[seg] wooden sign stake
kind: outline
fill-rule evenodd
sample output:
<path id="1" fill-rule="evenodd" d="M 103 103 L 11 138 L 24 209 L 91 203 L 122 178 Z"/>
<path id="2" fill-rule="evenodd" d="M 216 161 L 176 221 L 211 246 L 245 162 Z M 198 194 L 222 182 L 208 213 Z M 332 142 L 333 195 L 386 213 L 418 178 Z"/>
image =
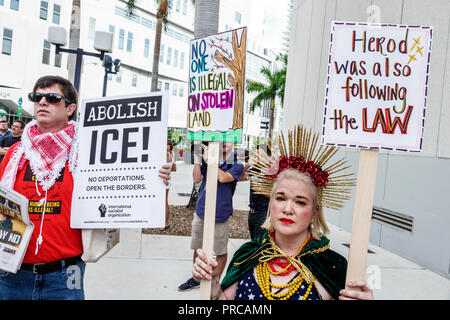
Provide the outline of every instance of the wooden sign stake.
<path id="1" fill-rule="evenodd" d="M 346 282 L 361 280 L 365 279 L 366 263 L 367 254 L 370 235 L 371 220 L 376 180 L 376 176 L 378 160 L 378 150 L 366 150 L 362 149 L 360 155 L 356 189 L 355 192 L 355 201 L 353 218 L 348 265 L 346 278 Z"/>
<path id="2" fill-rule="evenodd" d="M 205 211 L 204 215 L 203 248 L 204 251 L 208 260 L 212 259 L 214 239 L 214 233 L 216 209 L 217 188 L 218 180 L 219 147 L 221 142 L 210 142 L 208 148 L 208 164 L 207 171 L 206 188 Z M 207 280 L 201 280 L 200 287 L 200 300 L 210 300 L 211 290 L 211 281 Z"/>

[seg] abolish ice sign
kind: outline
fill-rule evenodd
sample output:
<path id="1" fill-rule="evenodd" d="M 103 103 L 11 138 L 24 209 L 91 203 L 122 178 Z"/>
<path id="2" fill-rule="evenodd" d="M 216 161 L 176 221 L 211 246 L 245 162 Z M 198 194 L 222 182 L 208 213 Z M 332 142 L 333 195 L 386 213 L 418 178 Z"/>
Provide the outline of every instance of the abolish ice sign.
<path id="1" fill-rule="evenodd" d="M 74 176 L 74 188 L 72 200 L 72 209 L 71 224 L 72 228 L 131 228 L 160 227 L 164 226 L 165 212 L 165 187 L 157 172 L 166 161 L 167 121 L 167 94 L 158 92 L 134 95 L 83 100 L 78 133 L 80 142 L 77 171 Z"/>
<path id="2" fill-rule="evenodd" d="M 393 150 L 412 151 L 421 151 L 426 104 L 429 69 L 431 50 L 432 28 L 427 26 L 418 26 L 340 22 L 333 22 L 329 55 L 323 131 L 323 144 Z"/>

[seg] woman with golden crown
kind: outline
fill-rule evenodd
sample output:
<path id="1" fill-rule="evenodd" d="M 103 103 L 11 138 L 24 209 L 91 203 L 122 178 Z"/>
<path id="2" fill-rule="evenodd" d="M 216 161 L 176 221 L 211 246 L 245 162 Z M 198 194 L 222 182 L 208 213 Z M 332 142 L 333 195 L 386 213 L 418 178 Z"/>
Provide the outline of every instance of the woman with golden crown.
<path id="1" fill-rule="evenodd" d="M 193 268 L 193 277 L 197 280 L 212 280 L 211 299 L 260 300 L 288 300 L 373 299 L 373 293 L 364 280 L 345 283 L 347 264 L 346 259 L 330 249 L 329 240 L 325 237 L 329 231 L 323 213 L 323 207 L 334 209 L 342 208 L 345 200 L 349 199 L 350 187 L 356 185 L 351 173 L 344 174 L 343 171 L 349 168 L 343 158 L 332 163 L 331 158 L 338 152 L 335 146 L 317 147 L 318 135 L 300 125 L 288 132 L 287 140 L 281 134 L 279 146 L 279 157 L 276 162 L 267 156 L 260 156 L 251 179 L 251 187 L 256 194 L 271 194 L 267 218 L 263 226 L 267 230 L 257 238 L 244 244 L 238 249 L 230 262 L 227 272 L 221 284 L 215 272 L 217 264 L 215 260 L 208 261 L 202 249 L 197 250 L 198 255 Z"/>

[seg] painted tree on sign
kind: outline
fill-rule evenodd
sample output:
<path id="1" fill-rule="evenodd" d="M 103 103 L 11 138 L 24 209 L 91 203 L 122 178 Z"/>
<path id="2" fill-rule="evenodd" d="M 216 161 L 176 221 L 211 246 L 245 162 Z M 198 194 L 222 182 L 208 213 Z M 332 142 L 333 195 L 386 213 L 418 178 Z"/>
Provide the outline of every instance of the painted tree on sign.
<path id="1" fill-rule="evenodd" d="M 245 83 L 245 62 L 247 29 L 244 28 L 239 42 L 237 31 L 233 31 L 232 36 L 232 43 L 234 56 L 230 56 L 225 50 L 220 48 L 215 51 L 214 59 L 231 70 L 232 74 L 228 74 L 228 80 L 235 91 L 235 103 L 233 121 L 233 129 L 242 128 L 243 124 L 242 122 L 243 116 L 243 102 Z"/>

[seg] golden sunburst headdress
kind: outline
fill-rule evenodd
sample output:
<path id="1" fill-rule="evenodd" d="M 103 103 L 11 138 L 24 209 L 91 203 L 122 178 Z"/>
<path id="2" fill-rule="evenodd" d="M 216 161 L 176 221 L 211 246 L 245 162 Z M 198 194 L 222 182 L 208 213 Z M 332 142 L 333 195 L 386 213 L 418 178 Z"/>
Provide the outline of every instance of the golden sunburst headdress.
<path id="1" fill-rule="evenodd" d="M 351 187 L 356 185 L 356 179 L 352 177 L 353 173 L 342 174 L 342 171 L 351 167 L 344 158 L 334 162 L 330 160 L 338 152 L 338 147 L 334 146 L 323 146 L 317 147 L 319 137 L 319 133 L 313 133 L 311 129 L 307 130 L 303 125 L 297 125 L 295 129 L 288 131 L 288 135 L 286 140 L 283 134 L 279 134 L 279 150 L 280 154 L 278 158 L 270 157 L 265 153 L 261 152 L 256 163 L 252 165 L 253 168 L 249 170 L 250 176 L 251 187 L 256 194 L 271 194 L 274 181 L 278 176 L 280 172 L 290 168 L 302 171 L 310 176 L 314 184 L 318 187 L 319 201 L 321 206 L 337 210 L 342 208 L 345 201 L 350 199 Z"/>

